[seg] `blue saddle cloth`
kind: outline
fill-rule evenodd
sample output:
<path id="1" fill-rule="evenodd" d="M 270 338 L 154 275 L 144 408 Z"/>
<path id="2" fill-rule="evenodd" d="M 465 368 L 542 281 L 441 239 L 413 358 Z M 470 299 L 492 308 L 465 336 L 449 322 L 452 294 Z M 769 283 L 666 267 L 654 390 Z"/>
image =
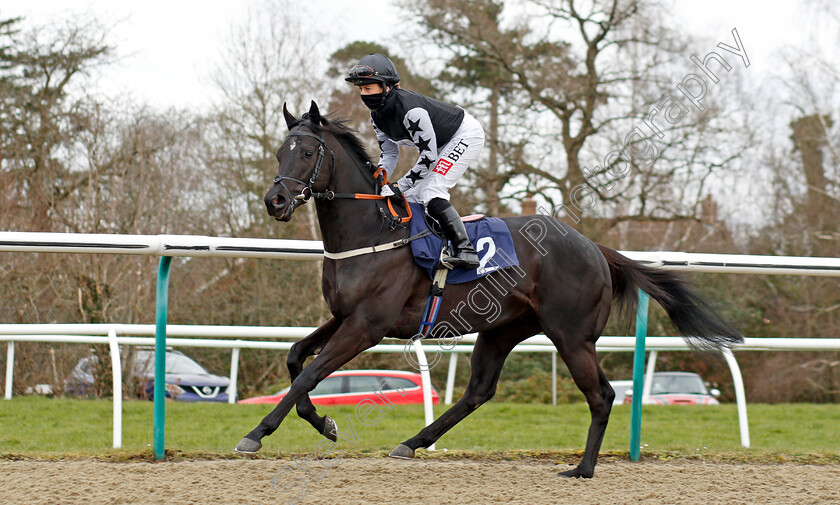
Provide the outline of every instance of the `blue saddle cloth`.
<path id="1" fill-rule="evenodd" d="M 452 284 L 464 283 L 472 281 L 499 269 L 519 265 L 511 234 L 505 222 L 498 218 L 486 217 L 479 220 L 465 223 L 468 234 L 478 254 L 481 264 L 477 269 L 454 269 L 448 274 L 446 282 Z M 409 243 L 416 263 L 426 270 L 432 279 L 436 264 L 439 259 L 443 240 L 432 234 Z M 410 202 L 412 217 L 410 224 L 410 235 L 412 236 L 429 229 L 423 217 L 424 211 L 422 205 Z"/>

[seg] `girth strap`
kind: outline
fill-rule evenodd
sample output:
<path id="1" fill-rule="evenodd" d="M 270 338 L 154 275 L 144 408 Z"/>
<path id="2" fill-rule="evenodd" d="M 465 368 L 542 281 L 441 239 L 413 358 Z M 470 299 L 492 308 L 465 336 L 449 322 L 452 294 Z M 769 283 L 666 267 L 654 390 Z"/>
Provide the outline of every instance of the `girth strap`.
<path id="1" fill-rule="evenodd" d="M 328 259 L 335 260 L 343 259 L 357 256 L 385 251 L 405 246 L 412 241 L 422 238 L 431 234 L 431 231 L 427 229 L 413 236 L 393 242 L 385 244 L 365 247 L 337 253 L 332 253 L 325 250 L 324 253 L 324 257 Z"/>

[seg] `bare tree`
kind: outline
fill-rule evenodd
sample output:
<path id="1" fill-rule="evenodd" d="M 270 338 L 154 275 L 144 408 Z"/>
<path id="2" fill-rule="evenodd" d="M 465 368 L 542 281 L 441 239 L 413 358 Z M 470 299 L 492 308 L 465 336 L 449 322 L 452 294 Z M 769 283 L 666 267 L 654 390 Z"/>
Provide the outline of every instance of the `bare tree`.
<path id="1" fill-rule="evenodd" d="M 64 156 L 64 151 L 71 149 L 76 129 L 85 119 L 80 109 L 81 95 L 73 92 L 89 71 L 109 61 L 111 49 L 106 43 L 107 30 L 94 21 L 81 21 L 71 19 L 56 27 L 30 27 L 25 30 L 17 29 L 17 23 L 9 20 L 0 30 L 3 40 L 1 89 L 4 113 L 0 119 L 2 140 L 1 191 L 5 200 L 3 207 L 7 210 L 0 225 L 7 229 L 23 226 L 31 230 L 51 231 L 57 223 L 56 207 L 79 183 L 70 160 Z"/>
<path id="2" fill-rule="evenodd" d="M 420 39 L 432 39 L 446 55 L 449 73 L 465 81 L 479 82 L 485 96 L 485 121 L 490 125 L 491 157 L 477 182 L 487 192 L 501 192 L 510 199 L 539 193 L 552 207 L 587 200 L 611 203 L 588 213 L 600 217 L 612 217 L 615 222 L 631 219 L 694 219 L 704 192 L 705 180 L 716 170 L 727 166 L 744 150 L 730 142 L 719 149 L 721 137 L 738 127 L 709 96 L 701 112 L 685 119 L 686 109 L 673 124 L 660 120 L 656 131 L 648 129 L 634 135 L 635 127 L 654 107 L 669 108 L 660 102 L 671 96 L 690 63 L 688 49 L 691 38 L 669 29 L 664 8 L 657 2 L 643 0 L 563 1 L 522 0 L 517 2 L 431 0 L 401 4 L 420 19 L 425 31 Z M 624 150 L 625 143 L 634 148 L 624 164 L 608 152 Z"/>
<path id="3" fill-rule="evenodd" d="M 200 124 L 202 144 L 200 158 L 208 183 L 205 196 L 217 206 L 210 211 L 213 233 L 241 237 L 318 239 L 313 204 L 298 209 L 300 215 L 290 223 L 278 224 L 266 214 L 263 197 L 277 171 L 276 152 L 286 135 L 287 129 L 282 110 L 284 103 L 299 114 L 314 99 L 325 103 L 331 88 L 326 72 L 327 56 L 319 52 L 324 35 L 304 22 L 310 15 L 299 3 L 281 0 L 259 4 L 243 23 L 232 27 L 222 59 L 212 77 L 220 96 L 211 113 Z M 309 325 L 318 323 L 327 313 L 319 292 L 320 266 L 317 262 L 272 262 L 248 260 L 213 261 L 212 275 L 197 276 L 188 280 L 193 293 L 201 293 L 184 305 L 185 313 L 198 310 L 211 313 L 214 321 L 228 324 Z M 259 366 L 268 366 L 268 357 L 262 357 Z"/>
<path id="4" fill-rule="evenodd" d="M 290 229 L 271 226 L 261 199 L 276 171 L 275 153 L 285 135 L 286 127 L 281 108 L 285 102 L 291 110 L 302 110 L 313 99 L 325 102 L 330 90 L 326 74 L 326 57 L 318 52 L 324 35 L 302 23 L 309 16 L 300 4 L 286 0 L 263 3 L 252 11 L 242 24 L 232 27 L 224 54 L 212 78 L 221 96 L 214 113 L 205 124 L 206 132 L 205 162 L 219 183 L 218 191 L 227 203 L 229 233 L 250 233 L 265 237 Z M 310 218 L 309 236 L 315 238 L 314 215 L 311 210 L 303 210 Z"/>

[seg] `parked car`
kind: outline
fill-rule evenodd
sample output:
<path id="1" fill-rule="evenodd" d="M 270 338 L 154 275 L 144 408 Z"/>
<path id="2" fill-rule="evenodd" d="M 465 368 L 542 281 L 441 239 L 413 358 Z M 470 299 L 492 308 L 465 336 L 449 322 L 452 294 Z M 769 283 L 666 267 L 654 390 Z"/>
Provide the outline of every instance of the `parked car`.
<path id="1" fill-rule="evenodd" d="M 379 403 L 385 403 L 384 399 L 394 404 L 412 404 L 423 403 L 423 395 L 421 374 L 394 370 L 347 370 L 336 371 L 320 382 L 309 394 L 314 405 L 338 405 L 355 404 L 366 399 L 371 399 Z M 250 398 L 238 402 L 248 404 L 265 403 L 276 404 L 289 392 L 290 386 L 274 394 Z M 433 387 L 431 393 L 433 404 L 439 404 L 439 393 Z"/>
<path id="2" fill-rule="evenodd" d="M 653 378 L 649 399 L 644 404 L 667 405 L 719 405 L 717 398 L 721 392 L 716 389 L 708 390 L 702 379 L 698 374 L 689 372 L 655 372 Z M 627 393 L 624 399 L 625 404 L 632 404 L 632 388 Z"/>
<path id="3" fill-rule="evenodd" d="M 229 378 L 212 374 L 192 359 L 179 351 L 167 349 L 165 360 L 165 385 L 166 397 L 179 401 L 228 402 Z M 79 396 L 85 395 L 94 383 L 92 367 L 97 361 L 97 356 L 89 356 L 80 360 L 65 382 L 64 387 L 66 393 Z M 142 384 L 142 389 L 147 399 L 154 399 L 154 375 L 155 353 L 153 349 L 137 349 L 134 355 L 134 375 Z M 126 363 L 122 368 L 126 370 Z"/>
<path id="4" fill-rule="evenodd" d="M 624 400 L 627 395 L 632 395 L 633 381 L 631 380 L 616 380 L 612 381 L 609 381 L 614 390 L 616 395 L 612 405 L 624 404 Z"/>

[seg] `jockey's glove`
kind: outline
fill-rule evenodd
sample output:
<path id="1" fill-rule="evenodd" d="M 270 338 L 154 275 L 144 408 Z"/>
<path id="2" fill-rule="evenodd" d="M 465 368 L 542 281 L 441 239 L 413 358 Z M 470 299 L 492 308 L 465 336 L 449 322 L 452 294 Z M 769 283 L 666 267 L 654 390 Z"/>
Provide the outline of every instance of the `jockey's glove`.
<path id="1" fill-rule="evenodd" d="M 381 188 L 380 193 L 381 196 L 390 197 L 399 197 L 402 193 L 398 186 L 396 182 L 394 183 L 386 184 Z"/>

